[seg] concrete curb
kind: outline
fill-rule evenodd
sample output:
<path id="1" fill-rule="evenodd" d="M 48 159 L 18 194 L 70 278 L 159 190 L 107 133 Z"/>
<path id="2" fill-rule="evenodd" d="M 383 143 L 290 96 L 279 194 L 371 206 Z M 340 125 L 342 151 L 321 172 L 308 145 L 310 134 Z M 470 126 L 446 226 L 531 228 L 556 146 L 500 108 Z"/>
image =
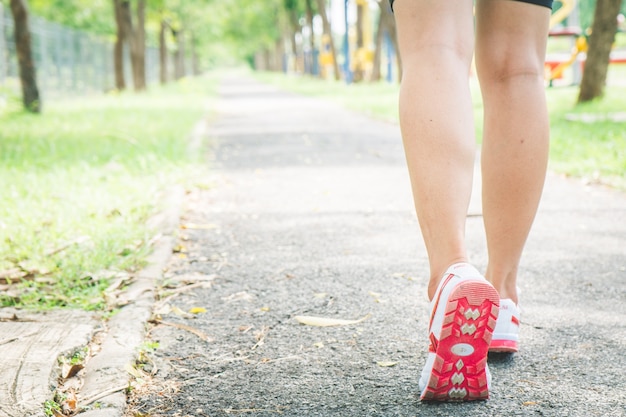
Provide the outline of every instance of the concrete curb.
<path id="1" fill-rule="evenodd" d="M 126 406 L 126 397 L 125 390 L 129 385 L 130 376 L 124 367 L 133 364 L 138 350 L 145 337 L 145 325 L 150 317 L 155 298 L 156 283 L 162 277 L 162 273 L 170 258 L 175 242 L 174 234 L 180 217 L 184 192 L 183 187 L 175 187 L 166 194 L 164 211 L 151 220 L 158 225 L 164 235 L 155 243 L 153 253 L 147 258 L 148 266 L 138 273 L 133 284 L 129 288 L 126 295 L 128 299 L 133 301 L 112 318 L 108 324 L 109 330 L 101 346 L 101 351 L 86 364 L 84 384 L 79 395 L 79 407 L 84 408 L 99 402 L 99 408 L 82 412 L 77 415 L 84 417 L 122 417 Z"/>
<path id="2" fill-rule="evenodd" d="M 181 215 L 185 191 L 181 185 L 166 191 L 163 201 L 164 209 L 148 221 L 155 229 L 161 231 L 162 235 L 156 242 L 152 253 L 147 260 L 147 266 L 137 274 L 134 282 L 126 292 L 126 296 L 131 302 L 109 321 L 109 330 L 98 354 L 88 362 L 85 368 L 84 384 L 79 395 L 79 407 L 87 408 L 98 402 L 99 408 L 81 412 L 77 415 L 83 417 L 122 417 L 126 408 L 126 389 L 129 385 L 130 376 L 125 367 L 134 364 L 138 350 L 145 339 L 146 324 L 151 315 L 155 300 L 156 285 L 169 261 L 176 241 L 175 235 Z M 189 137 L 188 146 L 191 153 L 198 152 L 201 146 L 203 138 L 206 134 L 206 123 L 204 119 L 196 123 Z"/>

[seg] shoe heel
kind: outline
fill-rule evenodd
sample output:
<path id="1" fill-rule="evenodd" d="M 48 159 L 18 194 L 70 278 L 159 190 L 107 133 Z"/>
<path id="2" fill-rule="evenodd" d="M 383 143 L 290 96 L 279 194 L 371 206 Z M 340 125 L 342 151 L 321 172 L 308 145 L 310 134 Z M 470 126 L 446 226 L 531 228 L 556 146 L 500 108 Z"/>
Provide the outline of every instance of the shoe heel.
<path id="1" fill-rule="evenodd" d="M 488 282 L 472 281 L 459 283 L 452 291 L 446 306 L 445 315 L 440 338 L 435 351 L 436 357 L 427 386 L 421 397 L 424 401 L 466 401 L 487 399 L 489 395 L 489 372 L 487 366 L 487 355 L 499 311 L 499 297 L 497 292 Z"/>

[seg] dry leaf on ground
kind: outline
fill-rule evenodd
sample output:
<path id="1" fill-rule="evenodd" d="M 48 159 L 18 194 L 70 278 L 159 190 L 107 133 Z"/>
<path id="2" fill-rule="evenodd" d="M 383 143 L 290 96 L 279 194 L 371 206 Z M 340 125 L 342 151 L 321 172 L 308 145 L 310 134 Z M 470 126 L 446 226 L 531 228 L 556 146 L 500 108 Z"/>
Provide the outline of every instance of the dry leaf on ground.
<path id="1" fill-rule="evenodd" d="M 309 316 L 295 316 L 294 319 L 302 324 L 313 326 L 322 327 L 341 326 L 357 324 L 365 320 L 371 316 L 369 314 L 357 320 L 347 320 L 343 319 L 329 318 Z"/>
<path id="2" fill-rule="evenodd" d="M 209 223 L 207 224 L 186 223 L 181 225 L 182 230 L 183 229 L 195 229 L 206 230 L 210 230 L 218 228 L 218 225 Z"/>

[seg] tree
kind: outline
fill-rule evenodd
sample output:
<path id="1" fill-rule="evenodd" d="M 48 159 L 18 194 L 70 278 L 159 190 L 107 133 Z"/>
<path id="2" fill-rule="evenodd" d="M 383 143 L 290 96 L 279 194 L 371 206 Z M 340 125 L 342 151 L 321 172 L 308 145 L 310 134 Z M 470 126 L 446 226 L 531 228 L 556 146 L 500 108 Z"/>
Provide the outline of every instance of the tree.
<path id="1" fill-rule="evenodd" d="M 145 59 L 146 44 L 145 21 L 145 16 L 146 0 L 137 0 L 136 5 L 136 24 L 133 23 L 131 0 L 113 0 L 114 5 L 117 34 L 114 52 L 115 61 L 116 85 L 118 89 L 124 89 L 125 85 L 123 78 L 123 48 L 124 44 L 128 44 L 130 51 L 134 90 L 138 91 L 146 90 Z"/>
<path id="2" fill-rule="evenodd" d="M 168 64 L 167 41 L 167 31 L 169 27 L 167 20 L 163 16 L 160 23 L 159 38 L 159 50 L 160 72 L 160 84 L 166 84 L 168 79 Z"/>
<path id="3" fill-rule="evenodd" d="M 313 70 L 314 66 L 312 61 L 315 56 L 315 36 L 313 24 L 313 9 L 312 0 L 305 0 L 306 15 L 306 19 L 307 25 L 310 30 L 310 34 L 308 38 L 308 48 L 310 52 L 310 61 L 305 64 L 306 71 L 313 75 Z"/>
<path id="4" fill-rule="evenodd" d="M 124 57 L 123 59 L 124 44 L 126 43 L 127 35 L 125 31 L 126 27 L 123 22 L 123 18 L 122 5 L 120 0 L 113 0 L 114 4 L 116 27 L 116 38 L 114 48 L 114 61 L 115 83 L 117 89 L 121 91 L 126 89 L 126 86 L 124 74 Z"/>
<path id="5" fill-rule="evenodd" d="M 41 112 L 41 102 L 36 77 L 36 70 L 34 62 L 32 58 L 30 30 L 28 19 L 28 12 L 25 0 L 10 0 L 10 6 L 14 22 L 14 34 L 19 67 L 19 71 L 22 90 L 22 96 L 24 107 L 29 111 L 35 113 Z"/>
<path id="6" fill-rule="evenodd" d="M 619 13 L 622 0 L 597 0 L 592 27 L 592 31 L 589 40 L 589 46 L 578 98 L 578 103 L 589 101 L 595 98 L 602 96 L 605 87 L 610 57 L 610 53 L 617 29 L 617 17 Z"/>
<path id="7" fill-rule="evenodd" d="M 145 66 L 146 54 L 146 33 L 145 29 L 146 11 L 146 0 L 138 0 L 136 12 L 137 24 L 133 32 L 132 38 L 134 43 L 133 48 L 131 48 L 132 54 L 134 80 L 135 89 L 138 91 L 145 90 L 147 86 L 146 83 L 146 70 Z"/>
<path id="8" fill-rule="evenodd" d="M 323 23 L 323 31 L 325 35 L 329 37 L 329 45 L 333 60 L 333 67 L 334 75 L 336 80 L 340 80 L 341 76 L 337 59 L 336 49 L 332 37 L 332 32 L 330 23 L 327 17 L 325 0 L 317 0 L 318 11 Z"/>
<path id="9" fill-rule="evenodd" d="M 401 80 L 401 59 L 399 52 L 397 41 L 395 20 L 389 4 L 386 0 L 381 0 L 377 2 L 380 8 L 380 12 L 375 45 L 375 51 L 372 75 L 372 81 L 379 81 L 381 76 L 380 71 L 384 33 L 387 32 L 392 42 L 397 61 L 398 73 L 398 80 Z"/>

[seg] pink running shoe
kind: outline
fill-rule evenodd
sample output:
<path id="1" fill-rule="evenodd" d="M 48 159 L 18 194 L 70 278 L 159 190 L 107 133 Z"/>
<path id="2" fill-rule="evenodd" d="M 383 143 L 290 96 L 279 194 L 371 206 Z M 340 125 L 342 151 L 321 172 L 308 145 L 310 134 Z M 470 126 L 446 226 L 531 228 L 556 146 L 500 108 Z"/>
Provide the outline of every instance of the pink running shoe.
<path id="1" fill-rule="evenodd" d="M 493 334 L 491 343 L 489 349 L 490 352 L 506 352 L 513 353 L 518 351 L 518 340 L 520 320 L 520 308 L 510 299 L 500 299 L 499 314 Z"/>
<path id="2" fill-rule="evenodd" d="M 487 354 L 499 311 L 499 297 L 497 292 L 474 267 L 466 263 L 459 263 L 451 266 L 446 272 L 437 289 L 431 305 L 432 310 L 429 329 L 429 353 L 419 383 L 421 394 L 420 398 L 424 401 L 464 401 L 488 399 L 491 375 L 487 366 Z"/>

